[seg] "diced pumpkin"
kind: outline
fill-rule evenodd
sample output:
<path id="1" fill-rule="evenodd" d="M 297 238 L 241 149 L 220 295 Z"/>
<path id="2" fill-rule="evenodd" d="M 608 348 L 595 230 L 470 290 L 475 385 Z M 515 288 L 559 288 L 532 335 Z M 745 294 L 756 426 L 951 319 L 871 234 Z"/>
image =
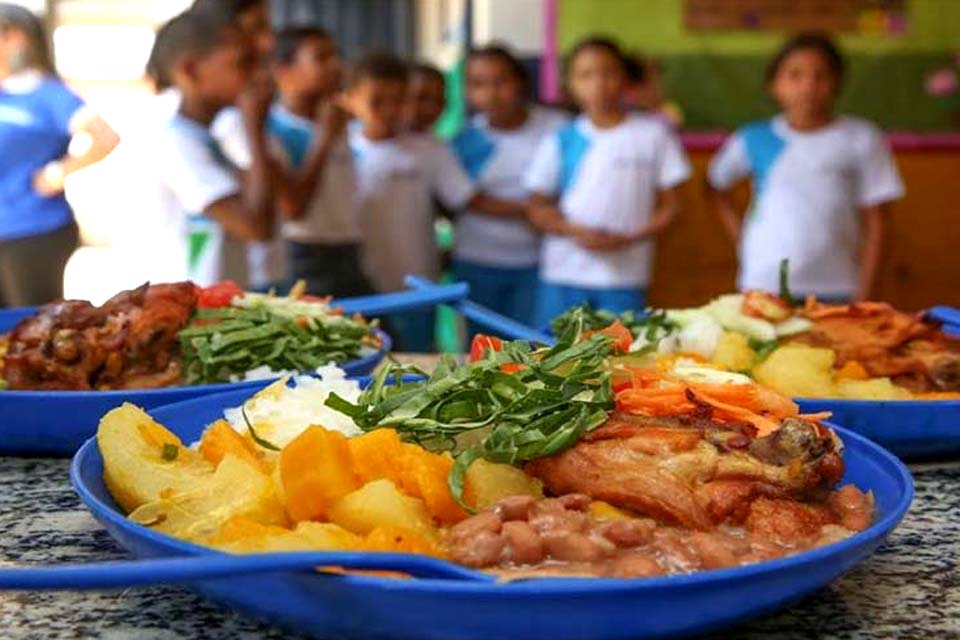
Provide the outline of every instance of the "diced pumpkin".
<path id="1" fill-rule="evenodd" d="M 473 508 L 481 510 L 491 507 L 504 498 L 516 495 L 529 495 L 539 499 L 543 497 L 542 482 L 528 475 L 520 469 L 510 465 L 493 463 L 480 458 L 472 464 L 466 473 L 466 481 L 464 489 L 464 501 Z"/>
<path id="2" fill-rule="evenodd" d="M 592 501 L 588 508 L 588 512 L 593 518 L 599 521 L 603 521 L 627 518 L 632 518 L 636 517 L 629 512 L 614 506 L 604 501 Z"/>
<path id="3" fill-rule="evenodd" d="M 454 461 L 450 457 L 432 453 L 414 445 L 410 445 L 414 450 L 406 452 L 404 463 L 404 491 L 410 495 L 422 499 L 430 514 L 440 523 L 446 525 L 456 524 L 468 516 L 467 512 L 456 503 L 449 489 L 447 480 Z"/>
<path id="4" fill-rule="evenodd" d="M 435 540 L 428 538 L 413 530 L 396 527 L 382 526 L 374 529 L 365 537 L 363 549 L 367 551 L 397 553 L 409 553 L 444 558 L 448 556 Z"/>
<path id="5" fill-rule="evenodd" d="M 361 486 L 354 473 L 351 454 L 346 438 L 341 434 L 312 425 L 292 441 L 281 452 L 279 466 L 286 506 L 291 519 L 295 522 L 324 519 L 332 505 L 339 499 Z"/>
<path id="6" fill-rule="evenodd" d="M 362 483 L 367 483 L 377 479 L 386 478 L 391 480 L 396 484 L 402 484 L 402 477 L 404 473 L 402 455 L 403 445 L 396 431 L 392 429 L 377 429 L 363 435 L 350 439 L 348 444 L 352 459 L 355 473 Z"/>
<path id="7" fill-rule="evenodd" d="M 836 380 L 853 380 L 862 381 L 870 378 L 869 374 L 863 366 L 859 362 L 852 360 L 846 362 L 841 368 L 836 371 L 835 376 Z"/>
<path id="8" fill-rule="evenodd" d="M 338 500 L 328 512 L 329 520 L 359 535 L 366 535 L 378 527 L 392 527 L 412 530 L 430 539 L 437 539 L 437 533 L 429 513 L 421 500 L 403 494 L 391 480 L 381 479 L 366 484 L 362 487 Z"/>
<path id="9" fill-rule="evenodd" d="M 262 454 L 254 448 L 251 442 L 245 438 L 235 430 L 224 420 L 219 420 L 214 423 L 203 433 L 199 447 L 199 451 L 203 457 L 214 464 L 218 464 L 228 452 L 240 458 L 260 468 L 265 472 L 269 472 L 269 466 L 264 462 Z"/>

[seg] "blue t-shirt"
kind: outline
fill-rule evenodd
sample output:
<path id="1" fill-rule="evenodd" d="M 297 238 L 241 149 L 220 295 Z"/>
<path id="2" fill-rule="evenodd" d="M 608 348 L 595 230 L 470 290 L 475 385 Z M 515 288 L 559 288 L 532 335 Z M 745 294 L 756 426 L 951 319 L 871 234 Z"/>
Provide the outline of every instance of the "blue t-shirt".
<path id="1" fill-rule="evenodd" d="M 33 175 L 47 164 L 65 156 L 71 139 L 70 120 L 83 105 L 83 101 L 58 79 L 47 76 L 24 92 L 14 91 L 0 83 L 0 186 L 0 242 L 47 233 L 62 227 L 72 221 L 72 214 L 63 194 L 45 198 L 35 192 L 32 185 Z"/>

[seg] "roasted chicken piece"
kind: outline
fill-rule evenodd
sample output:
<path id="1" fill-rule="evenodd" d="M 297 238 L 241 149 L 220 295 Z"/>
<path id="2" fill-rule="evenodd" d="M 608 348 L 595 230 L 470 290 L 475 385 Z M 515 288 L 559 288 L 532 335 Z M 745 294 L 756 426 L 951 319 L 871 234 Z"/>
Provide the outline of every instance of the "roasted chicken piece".
<path id="1" fill-rule="evenodd" d="M 177 335 L 188 323 L 196 308 L 196 293 L 191 282 L 147 286 L 120 293 L 99 308 L 85 301 L 65 301 L 44 305 L 36 315 L 19 323 L 10 334 L 4 364 L 4 377 L 11 389 L 82 390 L 116 388 L 150 388 L 168 386 L 177 382 L 180 376 Z"/>
<path id="2" fill-rule="evenodd" d="M 831 348 L 837 355 L 836 367 L 841 367 L 848 362 L 854 361 L 862 365 L 871 377 L 892 377 L 894 382 L 915 392 L 960 391 L 960 341 L 943 333 L 937 325 L 923 321 L 922 314 L 910 314 L 898 311 L 886 303 L 868 302 L 845 305 L 827 305 L 810 300 L 802 313 L 815 325 L 811 330 L 793 337 L 791 341 L 812 346 Z"/>
<path id="3" fill-rule="evenodd" d="M 721 523 L 750 521 L 752 504 L 759 498 L 795 500 L 822 500 L 844 473 L 840 447 L 832 432 L 813 421 L 788 417 L 779 429 L 762 438 L 755 438 L 753 425 L 714 421 L 707 417 L 670 418 L 615 414 L 608 422 L 562 454 L 529 463 L 525 470 L 541 479 L 553 494 L 580 493 L 664 522 L 700 530 L 711 530 Z"/>

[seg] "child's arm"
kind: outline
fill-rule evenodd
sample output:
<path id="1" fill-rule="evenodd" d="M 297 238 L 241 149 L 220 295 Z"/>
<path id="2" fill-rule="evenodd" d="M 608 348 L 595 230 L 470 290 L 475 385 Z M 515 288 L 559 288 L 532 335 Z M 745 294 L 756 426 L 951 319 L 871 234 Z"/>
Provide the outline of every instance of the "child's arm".
<path id="1" fill-rule="evenodd" d="M 875 283 L 882 253 L 885 232 L 887 211 L 887 205 L 877 205 L 862 209 L 863 223 L 863 240 L 860 250 L 860 269 L 858 289 L 854 296 L 855 302 L 869 299 Z"/>
<path id="2" fill-rule="evenodd" d="M 742 219 L 738 212 L 729 190 L 722 190 L 712 186 L 708 185 L 710 195 L 714 210 L 719 218 L 722 226 L 727 234 L 735 245 L 739 242 L 740 233 L 742 225 Z"/>
<path id="3" fill-rule="evenodd" d="M 558 235 L 565 235 L 575 237 L 590 232 L 587 228 L 572 224 L 566 220 L 558 206 L 556 200 L 543 194 L 533 193 L 528 199 L 528 218 L 531 224 L 542 233 Z"/>
<path id="4" fill-rule="evenodd" d="M 528 209 L 526 203 L 520 201 L 508 200 L 499 198 L 481 193 L 476 193 L 467 203 L 465 208 L 475 212 L 493 217 L 504 218 L 527 218 Z"/>
<path id="5" fill-rule="evenodd" d="M 316 132 L 316 141 L 300 170 L 291 170 L 287 175 L 281 175 L 281 187 L 278 194 L 278 204 L 283 217 L 288 220 L 296 220 L 302 218 L 306 212 L 306 208 L 322 181 L 327 163 L 337 144 L 343 137 L 348 119 L 347 113 L 335 102 L 328 102 L 321 111 Z"/>
<path id="6" fill-rule="evenodd" d="M 596 230 L 582 231 L 575 234 L 578 244 L 584 248 L 596 251 L 612 251 L 622 249 L 633 244 L 651 239 L 663 233 L 674 221 L 679 213 L 679 186 L 658 191 L 657 204 L 649 223 L 638 231 L 630 234 L 615 234 Z"/>
<path id="7" fill-rule="evenodd" d="M 264 129 L 272 92 L 268 86 L 256 86 L 245 92 L 238 105 L 243 116 L 245 131 L 250 142 L 251 164 L 241 179 L 240 193 L 214 201 L 204 209 L 204 213 L 218 221 L 227 233 L 243 241 L 257 241 L 269 239 L 272 233 L 273 173 Z"/>

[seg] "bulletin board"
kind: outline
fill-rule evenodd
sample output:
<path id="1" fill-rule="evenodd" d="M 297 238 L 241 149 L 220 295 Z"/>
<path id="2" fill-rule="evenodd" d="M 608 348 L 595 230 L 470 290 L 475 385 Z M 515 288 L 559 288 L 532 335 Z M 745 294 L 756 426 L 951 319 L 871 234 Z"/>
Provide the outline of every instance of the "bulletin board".
<path id="1" fill-rule="evenodd" d="M 690 32 L 707 32 L 749 30 L 851 32 L 875 31 L 879 28 L 894 32 L 906 25 L 906 0 L 684 0 L 684 24 Z"/>

